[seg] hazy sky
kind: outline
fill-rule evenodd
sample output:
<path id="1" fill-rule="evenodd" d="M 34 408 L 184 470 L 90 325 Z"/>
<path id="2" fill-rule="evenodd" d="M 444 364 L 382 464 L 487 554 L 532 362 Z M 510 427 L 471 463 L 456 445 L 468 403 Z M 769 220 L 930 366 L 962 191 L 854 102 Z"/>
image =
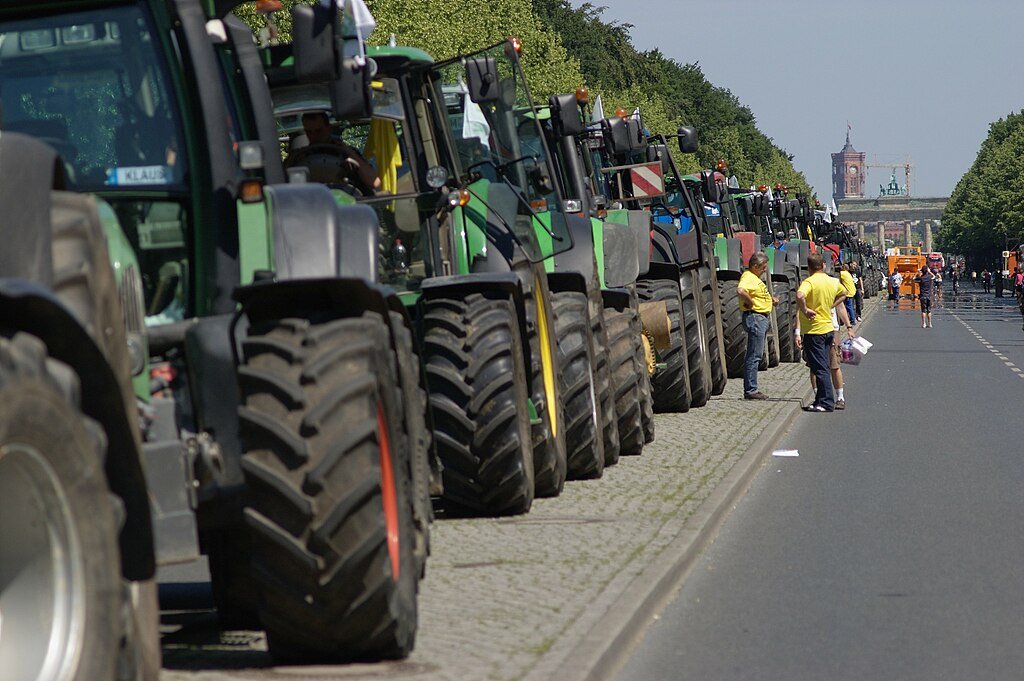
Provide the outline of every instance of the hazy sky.
<path id="1" fill-rule="evenodd" d="M 843 148 L 849 120 L 853 147 L 867 153 L 867 163 L 902 163 L 909 156 L 912 162 L 911 189 L 914 196 L 947 196 L 974 160 L 991 122 L 1024 108 L 1024 2 L 1018 0 L 721 0 L 698 2 L 689 0 L 591 0 L 595 6 L 607 6 L 603 19 L 634 24 L 630 35 L 640 51 L 657 47 L 667 56 L 683 63 L 698 62 L 707 78 L 716 86 L 727 88 L 755 113 L 758 128 L 791 154 L 820 197 L 831 197 L 831 154 Z M 891 170 L 869 169 L 865 195 L 877 196 L 879 184 L 888 183 Z"/>

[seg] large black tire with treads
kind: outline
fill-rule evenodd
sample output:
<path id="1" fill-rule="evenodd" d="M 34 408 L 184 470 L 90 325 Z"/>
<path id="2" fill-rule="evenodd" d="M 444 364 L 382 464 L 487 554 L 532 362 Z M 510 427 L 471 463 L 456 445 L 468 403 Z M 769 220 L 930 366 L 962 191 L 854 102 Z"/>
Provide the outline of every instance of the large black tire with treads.
<path id="1" fill-rule="evenodd" d="M 615 391 L 611 378 L 610 349 L 605 321 L 605 313 L 600 291 L 593 291 L 589 297 L 590 318 L 595 351 L 593 356 L 594 364 L 595 387 L 599 409 L 600 420 L 602 424 L 602 435 L 605 467 L 614 465 L 618 462 L 620 454 L 620 446 L 617 421 Z"/>
<path id="2" fill-rule="evenodd" d="M 81 412 L 77 375 L 67 366 L 48 357 L 45 344 L 35 336 L 6 329 L 0 333 L 0 495 L 5 511 L 0 516 L 0 588 L 5 606 L 0 634 L 0 679 L 54 678 L 43 670 L 63 670 L 60 678 L 75 681 L 111 681 L 125 678 L 155 680 L 159 672 L 159 646 L 152 650 L 150 633 L 156 632 L 157 618 L 152 583 L 145 583 L 146 608 L 136 600 L 134 589 L 121 580 L 118 537 L 123 516 L 122 501 L 110 492 L 103 469 L 107 443 L 102 427 Z M 140 621 L 131 613 L 133 601 L 135 612 L 146 613 L 151 621 Z M 29 574 L 31 579 L 4 579 Z"/>
<path id="3" fill-rule="evenodd" d="M 567 475 L 569 479 L 599 478 L 603 474 L 605 457 L 603 445 L 602 428 L 597 401 L 596 380 L 594 372 L 594 349 L 586 294 L 574 291 L 552 293 L 552 304 L 555 320 L 555 336 L 558 340 L 558 357 L 560 392 L 564 406 L 567 452 Z"/>
<path id="4" fill-rule="evenodd" d="M 724 359 L 724 344 L 722 334 L 716 274 L 706 267 L 700 267 L 699 271 L 706 322 L 708 350 L 708 358 L 711 371 L 711 395 L 720 395 L 724 392 L 727 381 Z"/>
<path id="5" fill-rule="evenodd" d="M 535 491 L 536 497 L 555 497 L 561 493 L 567 474 L 567 447 L 563 401 L 558 380 L 558 338 L 554 333 L 554 322 L 550 294 L 546 286 L 546 280 L 538 279 L 535 289 L 526 295 L 526 310 L 530 351 L 531 398 L 536 409 L 539 420 L 531 429 L 534 463 Z M 548 360 L 544 358 L 543 336 L 541 329 L 540 307 L 544 307 L 548 338 L 547 343 Z M 553 383 L 549 387 L 545 381 L 548 374 L 554 378 Z M 550 361 L 549 373 L 545 372 L 545 361 Z"/>
<path id="6" fill-rule="evenodd" d="M 636 355 L 636 339 L 632 321 L 633 311 L 627 307 L 622 309 L 605 308 L 604 312 L 609 342 L 609 358 L 611 370 L 611 382 L 615 393 L 616 413 L 621 455 L 636 455 L 641 453 L 644 443 L 644 436 L 641 417 L 641 381 L 643 377 Z"/>
<path id="7" fill-rule="evenodd" d="M 438 298 L 424 301 L 424 340 L 423 351 L 428 383 L 428 398 L 433 417 L 436 449 L 443 465 L 444 499 L 449 509 L 461 513 L 504 515 L 526 513 L 530 509 L 534 496 L 534 474 L 525 362 L 518 317 L 513 302 L 506 298 L 472 294 L 464 300 Z"/>
<path id="8" fill-rule="evenodd" d="M 631 299 L 630 304 L 631 316 L 630 320 L 633 332 L 635 356 L 640 376 L 639 384 L 640 398 L 641 426 L 644 443 L 652 443 L 655 438 L 653 394 L 648 359 L 648 354 L 654 361 L 654 353 L 653 340 L 643 334 L 643 327 L 639 312 L 639 301 L 634 284 L 631 288 Z"/>
<path id="9" fill-rule="evenodd" d="M 723 338 L 725 350 L 725 364 L 728 378 L 742 378 L 744 374 L 744 363 L 747 345 L 747 334 L 743 325 L 742 312 L 740 301 L 737 291 L 738 285 L 738 280 L 720 280 L 719 284 L 723 326 Z"/>
<path id="10" fill-rule="evenodd" d="M 670 324 L 670 348 L 659 353 L 659 359 L 664 368 L 658 368 L 651 378 L 654 412 L 685 412 L 689 410 L 691 402 L 688 359 L 682 305 L 678 282 L 674 280 L 644 280 L 637 282 L 637 291 L 641 301 L 665 302 Z"/>
<path id="11" fill-rule="evenodd" d="M 414 348 L 411 331 L 406 325 L 405 317 L 397 312 L 390 312 L 390 319 L 396 338 L 398 363 L 402 385 L 402 394 L 406 419 L 406 430 L 409 440 L 409 459 L 415 544 L 414 552 L 420 576 L 424 574 L 426 561 L 430 551 L 430 525 L 434 518 L 430 495 L 431 462 L 430 437 L 426 424 L 427 402 L 426 392 L 421 382 L 420 359 Z"/>
<path id="12" fill-rule="evenodd" d="M 802 362 L 802 350 L 796 345 L 795 334 L 796 330 L 799 328 L 798 307 L 796 296 L 797 290 L 800 284 L 799 268 L 793 264 L 787 263 L 784 268 L 784 273 L 788 280 L 789 284 L 788 289 L 789 307 L 789 311 L 792 328 L 792 332 L 790 335 L 790 342 L 792 345 L 794 362 Z"/>
<path id="13" fill-rule="evenodd" d="M 703 306 L 699 301 L 699 282 L 697 270 L 690 270 L 682 274 L 680 280 L 680 291 L 683 309 L 683 318 L 685 325 L 686 346 L 688 352 L 689 382 L 691 393 L 691 408 L 705 406 L 711 395 L 711 372 L 706 331 L 707 322 Z"/>
<path id="14" fill-rule="evenodd" d="M 779 343 L 779 355 L 781 363 L 790 363 L 794 361 L 793 354 L 794 346 L 792 321 L 790 311 L 790 299 L 788 280 L 783 282 L 773 282 L 775 294 L 780 300 L 774 307 L 777 323 Z"/>
<path id="15" fill-rule="evenodd" d="M 95 201 L 91 196 L 54 190 L 51 194 L 51 220 L 53 291 L 95 342 L 117 377 L 125 411 L 127 428 L 121 431 L 122 441 L 109 440 L 106 446 L 141 451 L 141 437 L 138 426 L 136 398 L 132 389 L 125 320 L 127 314 L 133 313 L 138 323 L 142 324 L 142 300 L 136 300 L 136 309 L 125 312 L 110 262 L 106 233 Z M 158 607 L 156 603 L 156 584 L 155 578 L 140 582 L 121 581 L 121 589 L 126 595 L 129 630 L 124 633 L 120 666 L 135 678 L 147 681 L 158 678 L 161 662 Z M 115 499 L 115 504 L 122 505 L 123 500 Z"/>
<path id="16" fill-rule="evenodd" d="M 238 374 L 242 405 L 239 410 L 248 501 L 244 514 L 252 548 L 252 568 L 260 619 L 267 632 L 270 651 L 278 659 L 291 661 L 405 658 L 412 651 L 416 633 L 418 576 L 412 515 L 409 445 L 397 360 L 384 317 L 369 311 L 360 318 L 320 319 L 298 318 L 254 323 L 243 341 Z"/>

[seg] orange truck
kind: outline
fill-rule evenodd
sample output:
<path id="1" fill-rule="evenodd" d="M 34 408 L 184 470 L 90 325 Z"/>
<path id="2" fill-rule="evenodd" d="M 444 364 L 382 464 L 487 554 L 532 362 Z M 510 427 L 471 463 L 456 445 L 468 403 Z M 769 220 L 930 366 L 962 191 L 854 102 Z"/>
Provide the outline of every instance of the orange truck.
<path id="1" fill-rule="evenodd" d="M 899 292 L 900 297 L 907 296 L 914 299 L 916 293 L 916 286 L 913 282 L 914 278 L 920 274 L 921 270 L 926 264 L 926 257 L 921 252 L 920 247 L 904 247 L 887 248 L 887 275 L 891 275 L 894 270 L 898 271 L 903 277 Z"/>

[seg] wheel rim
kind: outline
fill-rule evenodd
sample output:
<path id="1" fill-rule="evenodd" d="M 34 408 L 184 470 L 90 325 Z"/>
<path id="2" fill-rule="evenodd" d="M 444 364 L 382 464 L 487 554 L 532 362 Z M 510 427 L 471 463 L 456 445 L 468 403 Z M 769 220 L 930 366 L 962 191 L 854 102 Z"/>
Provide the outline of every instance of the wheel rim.
<path id="1" fill-rule="evenodd" d="M 388 432 L 387 423 L 382 405 L 378 403 L 377 413 L 380 453 L 382 488 L 382 500 L 385 519 L 387 538 L 387 547 L 392 570 L 392 577 L 394 581 L 398 581 L 400 574 L 400 538 L 398 504 Z"/>
<path id="2" fill-rule="evenodd" d="M 22 444 L 8 444 L 0 449 L 0 496 L 5 507 L 18 512 L 0 514 L 0 667 L 0 678 L 37 679 L 68 678 L 81 654 L 85 610 L 84 575 L 80 542 L 73 525 L 71 510 L 56 473 L 36 448 Z"/>

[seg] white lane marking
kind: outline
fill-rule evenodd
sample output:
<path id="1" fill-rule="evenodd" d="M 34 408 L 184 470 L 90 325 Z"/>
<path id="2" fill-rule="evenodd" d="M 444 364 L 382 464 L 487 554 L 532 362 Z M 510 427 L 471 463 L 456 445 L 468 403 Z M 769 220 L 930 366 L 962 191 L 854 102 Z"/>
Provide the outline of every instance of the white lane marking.
<path id="1" fill-rule="evenodd" d="M 1011 361 L 995 346 L 973 329 L 956 314 L 950 315 L 955 319 L 976 337 L 983 346 L 994 354 L 998 359 L 1002 360 L 1004 365 L 1009 368 L 1019 377 L 1024 378 L 1024 372 Z"/>

